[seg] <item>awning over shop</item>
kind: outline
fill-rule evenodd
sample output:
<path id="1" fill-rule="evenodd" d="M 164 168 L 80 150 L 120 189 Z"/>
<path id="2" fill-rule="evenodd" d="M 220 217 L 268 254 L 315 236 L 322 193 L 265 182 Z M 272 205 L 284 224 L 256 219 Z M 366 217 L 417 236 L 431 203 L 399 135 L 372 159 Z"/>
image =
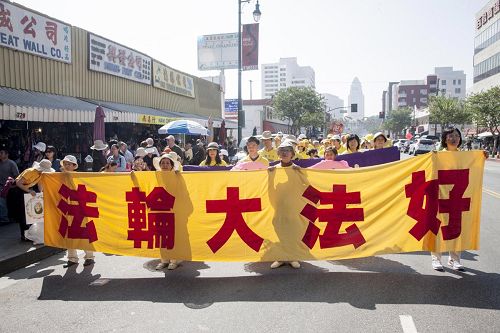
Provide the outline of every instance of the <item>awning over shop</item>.
<path id="1" fill-rule="evenodd" d="M 171 111 L 118 103 L 86 99 L 22 90 L 0 87 L 0 119 L 6 120 L 52 122 L 72 122 L 93 123 L 95 116 L 95 108 L 100 105 L 106 114 L 105 123 L 137 123 L 163 125 L 171 121 L 182 119 L 195 121 L 203 126 L 207 126 L 208 117 L 199 115 Z M 219 128 L 223 118 L 213 117 L 214 127 Z M 237 122 L 226 121 L 226 128 L 237 128 Z"/>

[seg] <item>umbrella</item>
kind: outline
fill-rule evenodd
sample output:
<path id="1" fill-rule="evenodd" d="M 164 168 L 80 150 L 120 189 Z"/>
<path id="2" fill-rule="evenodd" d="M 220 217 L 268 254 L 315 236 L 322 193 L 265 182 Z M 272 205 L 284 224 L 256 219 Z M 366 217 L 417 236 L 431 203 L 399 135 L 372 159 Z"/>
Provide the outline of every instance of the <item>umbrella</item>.
<path id="1" fill-rule="evenodd" d="M 221 125 L 219 131 L 219 143 L 222 145 L 226 144 L 225 143 L 226 137 L 226 133 L 225 122 L 224 119 L 221 123 Z"/>
<path id="2" fill-rule="evenodd" d="M 490 132 L 482 132 L 484 133 L 481 133 L 477 136 L 480 138 L 491 137 L 494 135 Z"/>
<path id="3" fill-rule="evenodd" d="M 199 135 L 204 135 L 204 136 L 208 135 L 208 130 L 197 122 L 188 120 L 177 120 L 166 124 L 159 129 L 158 132 L 160 134 L 178 134 Z"/>
<path id="4" fill-rule="evenodd" d="M 102 107 L 98 106 L 96 109 L 95 115 L 95 119 L 93 133 L 93 140 L 101 140 L 105 143 L 105 125 L 104 123 L 105 113 Z"/>

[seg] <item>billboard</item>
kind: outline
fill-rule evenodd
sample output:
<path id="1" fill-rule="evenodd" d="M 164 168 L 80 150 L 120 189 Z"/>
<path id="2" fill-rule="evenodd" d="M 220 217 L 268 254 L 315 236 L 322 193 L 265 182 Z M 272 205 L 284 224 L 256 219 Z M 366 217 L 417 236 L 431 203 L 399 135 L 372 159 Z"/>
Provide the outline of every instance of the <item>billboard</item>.
<path id="1" fill-rule="evenodd" d="M 205 35 L 198 37 L 198 69 L 203 70 L 238 69 L 238 32 L 233 33 L 219 34 L 209 35 Z"/>
<path id="2" fill-rule="evenodd" d="M 154 75 L 153 82 L 153 86 L 157 88 L 162 89 L 178 94 L 188 97 L 195 98 L 194 85 L 194 79 L 190 76 L 177 71 L 171 68 L 156 61 L 153 61 L 153 71 Z"/>
<path id="3" fill-rule="evenodd" d="M 96 35 L 88 33 L 88 61 L 89 70 L 97 71 L 150 85 L 152 75 L 152 59 L 145 55 L 136 51 Z"/>
<path id="4" fill-rule="evenodd" d="M 224 119 L 235 120 L 239 119 L 238 118 L 238 99 L 229 99 L 225 100 L 225 106 Z"/>
<path id="5" fill-rule="evenodd" d="M 10 48 L 15 50 L 32 54 L 42 57 L 67 63 L 71 63 L 72 59 L 71 50 L 71 27 L 59 21 L 36 14 L 26 9 L 18 7 L 6 2 L 0 1 L 0 46 Z"/>
<path id="6" fill-rule="evenodd" d="M 243 25 L 242 38 L 242 70 L 258 70 L 258 48 L 259 28 L 259 24 L 247 24 Z"/>

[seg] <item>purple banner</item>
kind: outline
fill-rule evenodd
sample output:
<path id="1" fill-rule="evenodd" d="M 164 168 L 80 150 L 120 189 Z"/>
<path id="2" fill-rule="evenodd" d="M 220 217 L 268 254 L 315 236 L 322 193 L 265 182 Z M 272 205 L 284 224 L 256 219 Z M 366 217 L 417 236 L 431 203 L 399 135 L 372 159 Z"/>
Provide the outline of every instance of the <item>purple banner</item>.
<path id="1" fill-rule="evenodd" d="M 397 147 L 392 147 L 376 150 L 371 150 L 363 152 L 344 155 L 339 155 L 336 159 L 337 161 L 344 160 L 352 167 L 357 164 L 360 167 L 364 167 L 388 163 L 400 160 L 400 153 Z M 183 171 L 224 171 L 231 170 L 232 166 L 224 167 L 219 166 L 215 167 L 203 167 L 199 166 L 185 165 L 183 167 Z M 295 164 L 303 168 L 310 167 L 323 159 L 308 159 L 306 160 L 298 160 L 294 161 Z M 275 165 L 279 162 L 274 162 L 270 165 Z"/>

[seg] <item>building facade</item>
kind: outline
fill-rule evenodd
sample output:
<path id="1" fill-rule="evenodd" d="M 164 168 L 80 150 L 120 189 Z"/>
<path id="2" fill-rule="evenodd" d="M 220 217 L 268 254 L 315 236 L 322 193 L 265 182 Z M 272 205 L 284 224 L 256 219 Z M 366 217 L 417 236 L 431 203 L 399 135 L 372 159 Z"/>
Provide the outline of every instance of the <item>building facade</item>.
<path id="1" fill-rule="evenodd" d="M 401 108 L 408 107 L 420 109 L 428 106 L 429 95 L 436 95 L 437 93 L 438 86 L 437 75 L 428 75 L 426 80 L 404 80 L 400 82 L 397 86 L 397 91 L 398 107 Z"/>
<path id="2" fill-rule="evenodd" d="M 299 66 L 297 62 L 297 58 L 280 58 L 279 63 L 266 64 L 262 64 L 261 74 L 262 90 L 262 99 L 270 99 L 278 90 L 290 87 L 310 87 L 315 88 L 315 73 L 312 67 L 306 66 Z"/>
<path id="3" fill-rule="evenodd" d="M 347 108 L 344 107 L 344 100 L 343 100 L 337 96 L 332 94 L 324 93 L 325 94 L 320 94 L 323 96 L 326 109 L 326 113 L 327 111 L 330 115 L 330 119 L 341 119 L 343 115 L 347 112 Z"/>
<path id="4" fill-rule="evenodd" d="M 436 67 L 434 73 L 437 77 L 439 84 L 439 94 L 445 96 L 453 98 L 461 99 L 465 99 L 466 95 L 466 73 L 462 70 L 453 70 L 453 67 Z"/>
<path id="5" fill-rule="evenodd" d="M 365 112 L 364 109 L 364 95 L 362 90 L 362 86 L 360 80 L 355 76 L 352 83 L 350 88 L 350 92 L 348 98 L 348 114 L 352 119 L 357 120 L 363 120 Z M 353 103 L 357 105 L 357 112 L 351 112 Z"/>
<path id="6" fill-rule="evenodd" d="M 500 85 L 500 0 L 491 0 L 475 15 L 475 23 L 474 58 L 473 57 L 474 70 L 473 87 L 471 92 L 476 93 L 487 90 L 495 86 Z"/>

